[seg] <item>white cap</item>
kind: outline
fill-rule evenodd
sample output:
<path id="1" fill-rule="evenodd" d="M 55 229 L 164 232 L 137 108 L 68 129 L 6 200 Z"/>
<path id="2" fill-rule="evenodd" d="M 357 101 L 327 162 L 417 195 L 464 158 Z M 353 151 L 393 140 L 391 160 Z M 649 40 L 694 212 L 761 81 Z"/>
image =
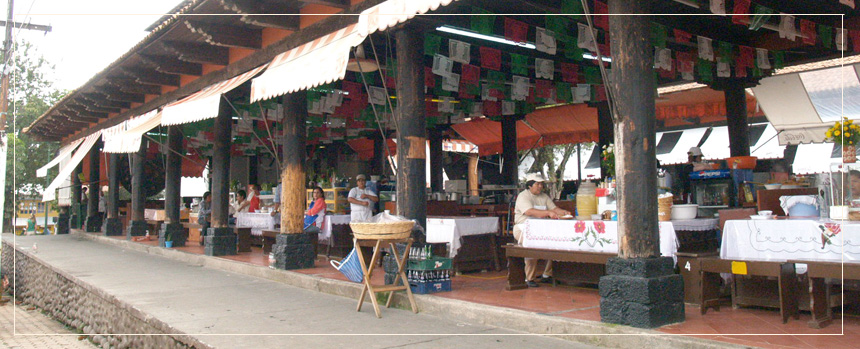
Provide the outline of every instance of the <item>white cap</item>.
<path id="1" fill-rule="evenodd" d="M 364 174 L 360 174 L 356 176 L 356 180 L 366 180 L 366 176 Z"/>
<path id="2" fill-rule="evenodd" d="M 548 182 L 548 180 L 541 175 L 543 174 L 537 173 L 530 173 L 525 176 L 526 181 L 544 182 Z"/>
<path id="3" fill-rule="evenodd" d="M 704 155 L 699 147 L 691 147 L 688 151 L 688 155 L 700 156 Z"/>

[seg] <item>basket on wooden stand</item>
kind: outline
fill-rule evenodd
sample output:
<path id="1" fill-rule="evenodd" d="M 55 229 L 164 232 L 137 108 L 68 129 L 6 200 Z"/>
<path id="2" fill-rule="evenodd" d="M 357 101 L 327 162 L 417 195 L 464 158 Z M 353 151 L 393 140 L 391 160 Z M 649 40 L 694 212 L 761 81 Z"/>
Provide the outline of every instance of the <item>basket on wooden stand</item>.
<path id="1" fill-rule="evenodd" d="M 391 240 L 404 239 L 410 237 L 412 229 L 414 225 L 414 221 L 396 221 L 392 222 L 376 223 L 355 222 L 351 222 L 350 226 L 353 232 L 355 239 L 362 240 Z"/>

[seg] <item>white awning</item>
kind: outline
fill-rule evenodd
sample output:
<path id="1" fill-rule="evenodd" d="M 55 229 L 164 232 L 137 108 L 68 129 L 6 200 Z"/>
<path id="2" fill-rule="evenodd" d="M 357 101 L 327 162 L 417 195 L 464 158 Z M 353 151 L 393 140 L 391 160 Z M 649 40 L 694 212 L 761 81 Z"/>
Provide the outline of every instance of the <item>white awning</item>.
<path id="1" fill-rule="evenodd" d="M 780 145 L 776 137 L 777 133 L 776 129 L 770 124 L 756 124 L 751 126 L 764 126 L 764 130 L 761 134 L 750 147 L 751 155 L 763 159 L 777 159 L 783 157 L 785 146 Z M 730 157 L 730 137 L 727 125 L 726 126 L 714 127 L 705 142 L 701 147 L 702 152 L 705 160 L 721 160 Z"/>
<path id="2" fill-rule="evenodd" d="M 659 154 L 656 156 L 662 166 L 685 163 L 688 161 L 687 153 L 691 147 L 697 146 L 703 137 L 707 129 L 708 128 L 697 128 L 693 129 L 683 130 L 680 137 L 670 152 L 665 154 Z M 659 145 L 663 135 L 670 132 L 662 132 L 657 134 L 657 139 L 655 142 Z"/>
<path id="3" fill-rule="evenodd" d="M 842 163 L 841 155 L 838 157 L 833 157 L 834 148 L 834 144 L 830 143 L 823 143 L 819 144 L 798 144 L 797 151 L 792 166 L 792 172 L 795 174 L 811 174 L 829 172 L 832 163 Z"/>
<path id="4" fill-rule="evenodd" d="M 346 72 L 350 49 L 362 43 L 367 36 L 377 31 L 381 31 L 413 17 L 449 4 L 455 0 L 389 0 L 362 12 L 357 23 L 328 34 L 276 56 L 270 63 L 266 72 L 252 81 L 251 102 L 267 99 L 343 79 Z"/>
<path id="5" fill-rule="evenodd" d="M 57 156 L 48 163 L 41 168 L 37 169 L 36 174 L 37 177 L 45 177 L 49 169 L 58 164 L 64 159 L 70 156 L 72 152 L 84 139 L 78 139 L 62 147 L 59 151 Z"/>
<path id="6" fill-rule="evenodd" d="M 218 115 L 221 96 L 239 86 L 243 83 L 255 76 L 268 66 L 268 63 L 227 80 L 211 85 L 191 95 L 176 102 L 169 104 L 163 108 L 162 113 L 161 125 L 166 126 L 182 124 L 213 118 Z"/>
<path id="7" fill-rule="evenodd" d="M 780 133 L 778 142 L 783 145 L 818 142 L 823 142 L 825 130 L 844 115 L 850 119 L 860 119 L 860 82 L 857 71 L 859 64 L 773 76 L 762 79 L 759 85 L 752 89 L 758 102 L 767 118 Z"/>
<path id="8" fill-rule="evenodd" d="M 779 159 L 784 157 L 785 150 L 785 146 L 780 144 L 777 136 L 778 132 L 771 124 L 767 124 L 764 131 L 756 144 L 751 146 L 751 156 L 755 156 L 759 159 Z"/>
<path id="9" fill-rule="evenodd" d="M 86 137 L 86 138 L 72 157 L 71 160 L 65 167 L 61 168 L 58 175 L 45 190 L 43 194 L 43 202 L 55 200 L 56 196 L 56 191 L 64 181 L 68 179 L 70 175 L 91 149 L 92 147 L 101 135 L 101 130 L 100 130 Z"/>
<path id="10" fill-rule="evenodd" d="M 162 114 L 157 110 L 153 110 L 145 114 L 130 119 L 115 127 L 121 127 L 122 133 L 108 135 L 104 133 L 109 131 L 114 132 L 112 128 L 103 130 L 103 138 L 105 142 L 102 152 L 109 153 L 134 153 L 138 151 L 140 147 L 141 139 L 143 134 L 160 124 Z"/>

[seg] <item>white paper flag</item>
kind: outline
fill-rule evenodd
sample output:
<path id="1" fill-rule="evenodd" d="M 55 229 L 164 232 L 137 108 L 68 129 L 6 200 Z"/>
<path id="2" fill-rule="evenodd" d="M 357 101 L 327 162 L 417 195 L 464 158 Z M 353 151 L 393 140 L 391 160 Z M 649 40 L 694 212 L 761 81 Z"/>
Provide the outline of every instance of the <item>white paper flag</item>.
<path id="1" fill-rule="evenodd" d="M 503 101 L 502 102 L 502 115 L 511 115 L 515 114 L 515 107 L 516 105 L 514 101 L 509 101 L 505 100 Z"/>
<path id="2" fill-rule="evenodd" d="M 535 74 L 537 78 L 543 78 L 553 80 L 554 73 L 555 69 L 553 60 L 537 58 L 535 60 Z"/>
<path id="3" fill-rule="evenodd" d="M 698 46 L 698 54 L 699 58 L 710 61 L 714 61 L 714 53 L 711 39 L 701 36 L 697 36 Z"/>
<path id="4" fill-rule="evenodd" d="M 597 46 L 592 32 L 586 24 L 578 23 L 578 47 L 581 48 L 586 49 L 592 52 L 597 52 Z"/>
<path id="5" fill-rule="evenodd" d="M 781 13 L 780 18 L 779 32 L 780 38 L 784 38 L 790 40 L 795 41 L 797 35 L 795 27 L 795 17 Z"/>
<path id="6" fill-rule="evenodd" d="M 681 73 L 682 79 L 683 79 L 687 81 L 692 81 L 694 80 L 694 76 L 692 72 L 683 72 Z"/>
<path id="7" fill-rule="evenodd" d="M 841 3 L 847 6 L 848 6 L 853 9 L 855 9 L 855 0 L 840 0 L 840 4 Z"/>
<path id="8" fill-rule="evenodd" d="M 437 75 L 443 76 L 447 76 L 452 74 L 453 65 L 453 61 L 447 57 L 439 54 L 435 54 L 433 61 L 432 72 Z"/>
<path id="9" fill-rule="evenodd" d="M 655 47 L 654 68 L 666 70 L 672 70 L 672 64 L 671 49 L 665 48 Z"/>
<path id="10" fill-rule="evenodd" d="M 370 86 L 368 89 L 368 102 L 372 104 L 379 105 L 385 105 L 387 100 L 388 96 L 386 89 L 380 87 Z"/>
<path id="11" fill-rule="evenodd" d="M 461 63 L 466 64 L 470 64 L 470 44 L 457 40 L 449 39 L 449 56 L 451 60 Z"/>
<path id="12" fill-rule="evenodd" d="M 447 76 L 443 76 L 443 83 L 442 87 L 443 91 L 455 92 L 459 91 L 460 74 L 451 73 Z"/>
<path id="13" fill-rule="evenodd" d="M 512 78 L 513 85 L 511 91 L 512 99 L 521 101 L 525 100 L 528 95 L 529 89 L 529 79 L 525 77 L 514 75 Z"/>
<path id="14" fill-rule="evenodd" d="M 481 92 L 481 99 L 485 101 L 487 100 L 492 101 L 498 101 L 498 99 L 490 95 L 490 85 L 488 84 L 482 84 L 481 87 L 482 91 Z"/>
<path id="15" fill-rule="evenodd" d="M 756 63 L 758 68 L 763 69 L 770 69 L 771 67 L 769 60 L 768 49 L 756 48 Z"/>
<path id="16" fill-rule="evenodd" d="M 478 116 L 483 114 L 482 109 L 483 104 L 481 103 L 473 103 L 471 107 L 470 115 L 473 116 Z"/>
<path id="17" fill-rule="evenodd" d="M 322 103 L 321 100 L 314 100 L 311 102 L 311 106 L 308 112 L 311 114 L 322 114 L 322 106 L 321 108 Z"/>
<path id="18" fill-rule="evenodd" d="M 457 124 L 465 122 L 465 114 L 462 112 L 464 111 L 456 110 L 450 119 L 450 123 Z"/>
<path id="19" fill-rule="evenodd" d="M 346 124 L 345 119 L 341 118 L 329 117 L 329 128 L 341 128 L 345 127 Z"/>
<path id="20" fill-rule="evenodd" d="M 445 96 L 438 98 L 442 101 L 438 103 L 438 108 L 439 112 L 452 113 L 454 112 L 453 97 L 444 97 Z"/>
<path id="21" fill-rule="evenodd" d="M 717 76 L 720 77 L 730 77 L 731 75 L 731 69 L 729 64 L 725 62 L 719 61 L 717 64 Z"/>
<path id="22" fill-rule="evenodd" d="M 353 137 L 357 137 L 359 135 L 360 129 L 352 128 L 348 128 L 346 131 L 346 135 L 351 138 Z M 277 138 L 281 138 L 283 137 L 279 137 Z"/>
<path id="23" fill-rule="evenodd" d="M 835 43 L 837 50 L 841 51 L 845 51 L 845 32 L 843 28 L 836 28 Z"/>
<path id="24" fill-rule="evenodd" d="M 535 43 L 537 51 L 546 53 L 554 55 L 557 51 L 557 44 L 555 36 L 553 32 L 540 27 L 536 27 L 536 38 Z"/>
<path id="25" fill-rule="evenodd" d="M 574 103 L 580 103 L 587 102 L 591 100 L 591 85 L 587 84 L 577 84 L 577 86 L 571 88 L 573 96 Z"/>
<path id="26" fill-rule="evenodd" d="M 710 11 L 715 14 L 726 14 L 725 4 L 725 0 L 710 0 Z"/>

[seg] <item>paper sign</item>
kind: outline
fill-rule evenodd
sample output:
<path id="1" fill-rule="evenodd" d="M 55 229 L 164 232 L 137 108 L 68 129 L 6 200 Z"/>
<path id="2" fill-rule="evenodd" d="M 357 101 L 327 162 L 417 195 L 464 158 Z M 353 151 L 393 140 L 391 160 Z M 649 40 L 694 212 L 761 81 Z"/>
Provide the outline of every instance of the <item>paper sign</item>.
<path id="1" fill-rule="evenodd" d="M 384 88 L 371 86 L 369 88 L 368 99 L 369 103 L 376 105 L 385 105 L 388 97 L 387 91 Z"/>
<path id="2" fill-rule="evenodd" d="M 516 103 L 512 101 L 502 101 L 502 115 L 513 115 L 515 112 Z"/>
<path id="3" fill-rule="evenodd" d="M 756 64 L 758 68 L 763 69 L 770 69 L 771 67 L 769 60 L 768 53 L 768 49 L 756 48 Z"/>
<path id="4" fill-rule="evenodd" d="M 699 58 L 710 61 L 714 61 L 714 53 L 712 43 L 712 39 L 700 36 L 697 37 L 698 44 L 698 48 Z"/>
<path id="5" fill-rule="evenodd" d="M 449 39 L 449 56 L 451 60 L 461 63 L 466 64 L 470 64 L 470 44 L 457 40 Z"/>
<path id="6" fill-rule="evenodd" d="M 730 65 L 727 63 L 721 61 L 717 63 L 717 76 L 720 77 L 729 77 L 731 76 L 731 72 Z"/>
<path id="7" fill-rule="evenodd" d="M 543 78 L 552 80 L 554 75 L 554 61 L 547 59 L 535 58 L 535 74 L 537 78 Z"/>
<path id="8" fill-rule="evenodd" d="M 592 52 L 597 52 L 597 44 L 595 40 L 592 32 L 587 24 L 578 23 L 578 36 L 577 43 L 578 47 L 588 50 Z"/>
<path id="9" fill-rule="evenodd" d="M 655 48 L 655 59 L 654 68 L 666 70 L 671 70 L 672 66 L 671 49 L 667 48 Z"/>
<path id="10" fill-rule="evenodd" d="M 445 91 L 455 92 L 459 91 L 460 79 L 460 75 L 452 73 L 448 76 L 443 76 L 443 82 L 442 89 Z"/>
<path id="11" fill-rule="evenodd" d="M 795 28 L 795 17 L 781 13 L 780 16 L 779 34 L 780 38 L 784 38 L 795 42 L 797 34 Z"/>
<path id="12" fill-rule="evenodd" d="M 442 55 L 436 54 L 433 60 L 432 72 L 437 75 L 443 76 L 447 76 L 452 74 L 453 68 L 453 61 L 447 57 Z"/>
<path id="13" fill-rule="evenodd" d="M 575 87 L 572 87 L 572 92 L 573 98 L 575 103 L 580 103 L 587 102 L 591 100 L 591 85 L 587 84 L 579 84 Z"/>
<path id="14" fill-rule="evenodd" d="M 732 261 L 731 266 L 732 274 L 741 275 L 746 275 L 748 274 L 746 262 L 738 261 Z"/>
<path id="15" fill-rule="evenodd" d="M 557 44 L 554 32 L 536 26 L 536 38 L 535 43 L 537 51 L 546 53 L 554 55 L 557 51 Z"/>
<path id="16" fill-rule="evenodd" d="M 513 100 L 517 100 L 524 101 L 528 95 L 529 79 L 525 77 L 514 75 L 512 78 L 513 84 L 511 92 L 512 98 Z"/>
<path id="17" fill-rule="evenodd" d="M 455 100 L 451 97 L 440 97 L 438 98 L 442 101 L 438 103 L 438 112 L 452 113 L 455 111 L 453 101 Z"/>

